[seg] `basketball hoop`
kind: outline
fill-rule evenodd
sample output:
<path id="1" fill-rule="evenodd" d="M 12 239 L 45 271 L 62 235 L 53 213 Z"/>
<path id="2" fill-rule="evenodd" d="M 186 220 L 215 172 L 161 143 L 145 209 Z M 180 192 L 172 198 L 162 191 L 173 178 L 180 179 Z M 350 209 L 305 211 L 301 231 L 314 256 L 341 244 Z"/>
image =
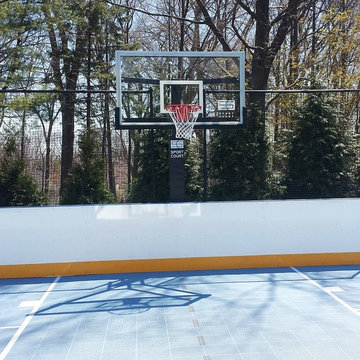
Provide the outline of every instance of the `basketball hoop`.
<path id="1" fill-rule="evenodd" d="M 201 111 L 201 106 L 197 104 L 170 104 L 165 107 L 165 109 L 169 114 L 175 126 L 176 130 L 176 138 L 183 138 L 191 140 L 194 126 L 199 114 Z"/>

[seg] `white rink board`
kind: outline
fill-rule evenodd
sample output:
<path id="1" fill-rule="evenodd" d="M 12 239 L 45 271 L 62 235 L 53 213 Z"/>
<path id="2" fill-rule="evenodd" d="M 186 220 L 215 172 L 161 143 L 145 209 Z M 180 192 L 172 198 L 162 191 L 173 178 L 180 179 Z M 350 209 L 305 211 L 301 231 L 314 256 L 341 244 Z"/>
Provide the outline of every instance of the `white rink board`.
<path id="1" fill-rule="evenodd" d="M 86 261 L 175 258 L 288 254 L 360 252 L 360 199 L 331 199 L 325 200 L 227 202 L 157 204 L 37 207 L 33 208 L 0 208 L 0 265 L 31 264 Z"/>

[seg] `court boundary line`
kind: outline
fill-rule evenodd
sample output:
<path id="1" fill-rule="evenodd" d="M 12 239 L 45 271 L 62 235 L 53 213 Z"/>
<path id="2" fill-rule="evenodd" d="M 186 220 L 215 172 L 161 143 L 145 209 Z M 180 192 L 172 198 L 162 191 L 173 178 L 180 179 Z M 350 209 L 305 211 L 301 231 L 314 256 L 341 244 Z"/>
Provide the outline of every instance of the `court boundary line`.
<path id="1" fill-rule="evenodd" d="M 359 317 L 360 317 L 360 312 L 358 311 L 343 300 L 333 293 L 325 288 L 305 274 L 296 268 L 294 267 L 290 267 L 290 268 L 301 276 L 312 284 L 320 289 L 331 297 L 336 301 L 353 313 Z"/>
<path id="2" fill-rule="evenodd" d="M 26 328 L 28 326 L 35 314 L 39 309 L 53 289 L 60 279 L 61 277 L 59 276 L 55 278 L 55 279 L 49 286 L 48 288 L 42 296 L 35 307 L 31 310 L 30 314 L 28 314 L 23 322 L 15 333 L 10 340 L 6 346 L 0 354 L 0 360 L 5 360 L 7 356 L 21 335 Z"/>

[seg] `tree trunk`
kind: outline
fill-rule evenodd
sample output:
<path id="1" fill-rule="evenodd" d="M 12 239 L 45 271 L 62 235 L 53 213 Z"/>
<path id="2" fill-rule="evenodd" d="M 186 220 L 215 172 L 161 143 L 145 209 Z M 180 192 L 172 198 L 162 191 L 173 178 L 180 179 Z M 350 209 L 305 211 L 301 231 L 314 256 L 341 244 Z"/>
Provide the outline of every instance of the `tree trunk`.
<path id="1" fill-rule="evenodd" d="M 80 22 L 76 23 L 78 21 L 76 17 L 72 19 L 67 19 L 61 18 L 60 14 L 56 13 L 57 17 L 53 16 L 51 11 L 54 1 L 42 0 L 42 10 L 44 15 L 48 33 L 51 50 L 50 54 L 51 60 L 50 62 L 54 76 L 54 85 L 61 90 L 75 90 L 76 88 L 81 66 L 86 55 L 86 25 Z M 62 117 L 62 138 L 60 195 L 62 194 L 67 177 L 72 166 L 74 148 L 74 124 L 76 95 L 72 93 L 67 93 L 60 97 Z M 64 31 L 64 22 L 73 21 L 76 29 L 75 34 L 70 35 Z"/>
<path id="2" fill-rule="evenodd" d="M 62 121 L 62 137 L 61 160 L 61 175 L 60 190 L 60 194 L 62 194 L 67 177 L 72 166 L 73 159 L 74 145 L 74 116 L 75 94 L 66 94 L 63 98 L 61 103 Z"/>

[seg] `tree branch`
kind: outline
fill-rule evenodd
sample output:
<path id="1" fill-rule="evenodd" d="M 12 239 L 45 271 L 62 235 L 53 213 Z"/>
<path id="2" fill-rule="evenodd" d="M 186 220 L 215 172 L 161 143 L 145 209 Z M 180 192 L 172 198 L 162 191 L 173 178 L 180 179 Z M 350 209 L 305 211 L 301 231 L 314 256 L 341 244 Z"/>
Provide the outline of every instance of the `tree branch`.
<path id="1" fill-rule="evenodd" d="M 170 18 L 178 20 L 195 24 L 204 24 L 204 22 L 198 21 L 191 19 L 180 17 L 173 15 L 166 14 L 160 13 L 155 13 L 141 9 L 129 5 L 113 3 L 115 2 L 109 0 L 105 0 L 105 2 L 113 6 L 119 7 L 136 12 L 138 12 L 147 15 L 157 17 L 163 17 Z"/>
<path id="2" fill-rule="evenodd" d="M 232 17 L 232 23 L 231 23 L 233 31 L 235 32 L 235 34 L 240 41 L 246 49 L 248 49 L 251 54 L 252 55 L 253 55 L 253 51 L 255 48 L 249 45 L 245 40 L 240 34 L 235 25 L 235 23 L 237 6 L 236 4 L 234 10 L 233 8 Z"/>
<path id="3" fill-rule="evenodd" d="M 231 47 L 229 45 L 222 34 L 216 26 L 212 20 L 202 0 L 195 0 L 198 5 L 200 9 L 203 14 L 205 22 L 213 32 L 216 37 L 221 44 L 223 48 L 224 51 L 232 51 Z"/>
<path id="4" fill-rule="evenodd" d="M 236 0 L 237 4 L 247 12 L 253 19 L 258 20 L 259 20 L 259 18 L 254 11 L 252 11 L 250 7 L 247 5 L 243 3 L 244 2 L 240 0 Z"/>
<path id="5" fill-rule="evenodd" d="M 51 17 L 48 6 L 48 2 L 44 1 L 42 8 L 45 18 L 46 25 L 48 33 L 51 49 L 51 53 L 50 57 L 51 57 L 50 63 L 54 74 L 55 84 L 59 89 L 64 89 L 60 68 L 59 49 L 57 42 L 56 34 L 51 22 Z"/>

